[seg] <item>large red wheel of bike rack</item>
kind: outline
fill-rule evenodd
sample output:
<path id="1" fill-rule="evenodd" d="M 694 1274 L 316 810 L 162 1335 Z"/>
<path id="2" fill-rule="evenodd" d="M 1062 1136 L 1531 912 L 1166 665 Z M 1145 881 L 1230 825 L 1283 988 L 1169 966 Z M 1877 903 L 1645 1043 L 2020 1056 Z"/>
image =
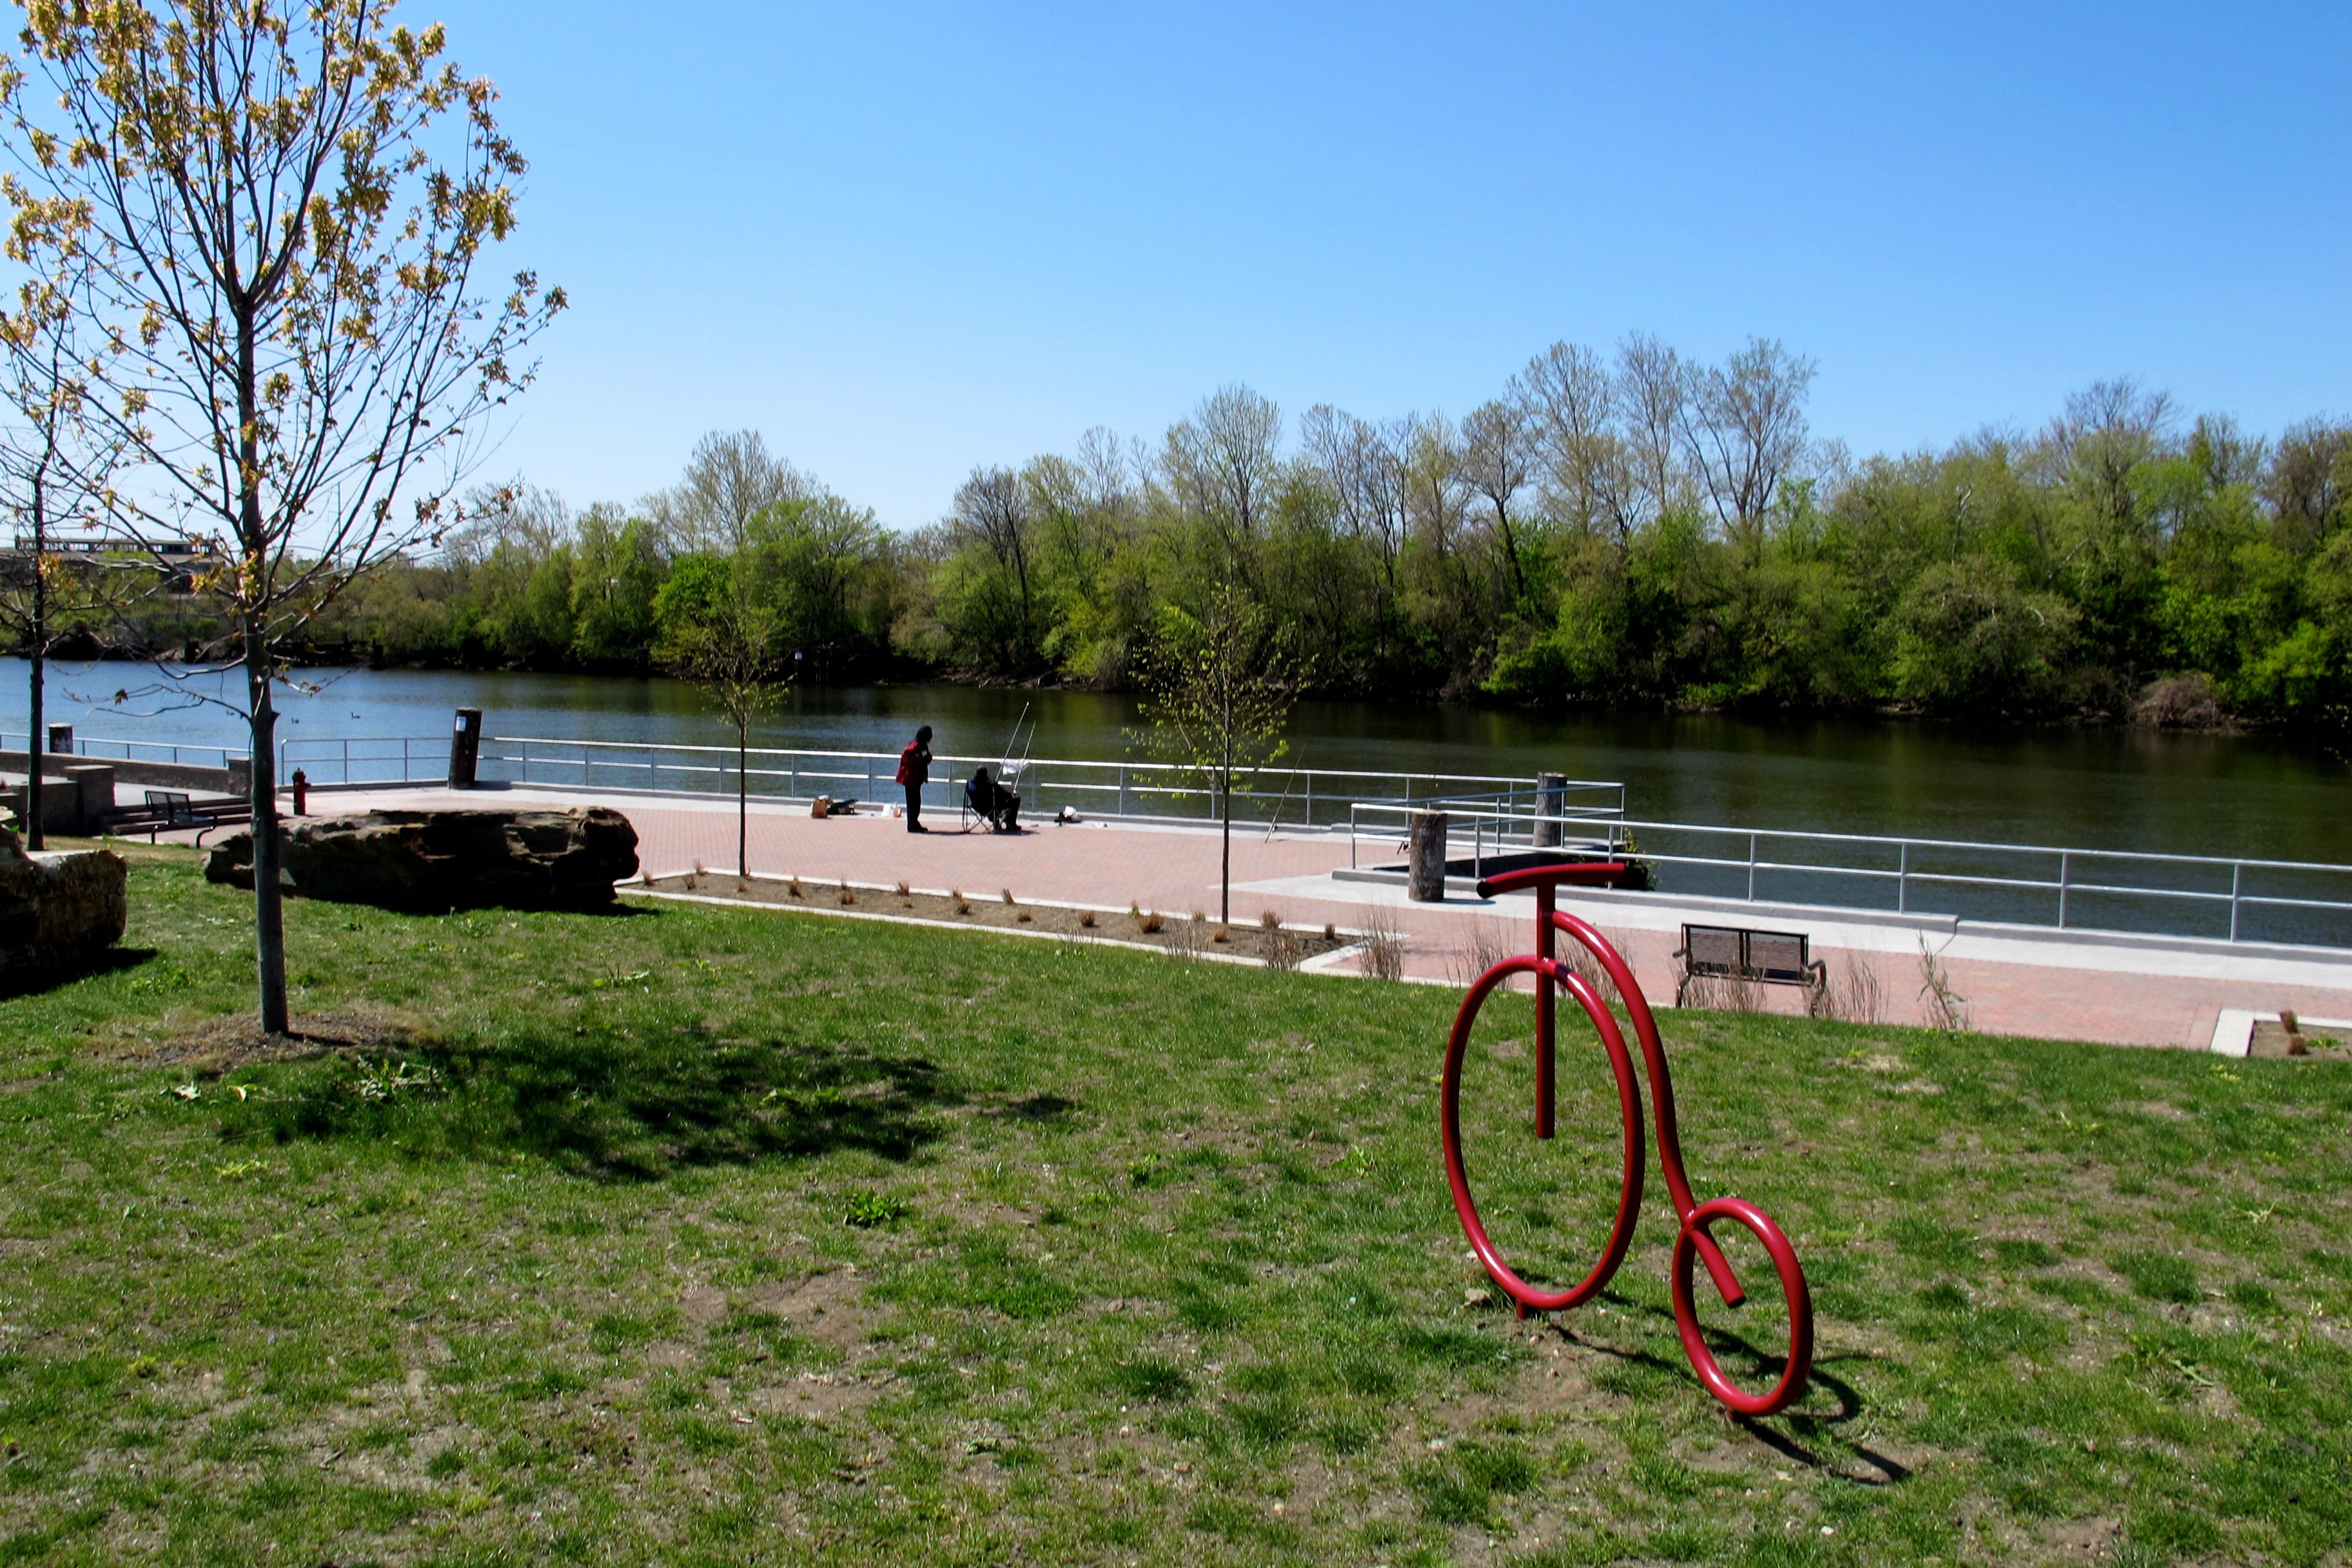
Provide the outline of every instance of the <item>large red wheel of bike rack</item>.
<path id="1" fill-rule="evenodd" d="M 1467 1238 L 1490 1277 L 1516 1303 L 1521 1314 L 1573 1308 L 1598 1292 L 1620 1267 L 1632 1241 L 1641 1203 L 1645 1159 L 1642 1102 L 1631 1057 L 1614 1016 L 1582 978 L 1558 961 L 1524 955 L 1503 960 L 1483 974 L 1465 995 L 1449 1040 L 1444 1070 L 1442 1105 L 1444 1161 L 1454 1204 Z M 1585 1279 L 1569 1291 L 1546 1292 L 1528 1283 L 1504 1260 L 1483 1225 L 1471 1190 L 1460 1137 L 1460 1090 L 1462 1069 L 1472 1028 L 1486 997 L 1510 975 L 1523 973 L 1549 979 L 1578 999 L 1599 1036 L 1617 1083 L 1623 1132 L 1622 1174 L 1616 1218 L 1603 1254 Z"/>
<path id="2" fill-rule="evenodd" d="M 1670 1271 L 1672 1302 L 1679 1336 L 1686 1353 L 1702 1383 L 1723 1404 L 1743 1415 L 1760 1416 L 1780 1411 L 1804 1393 L 1809 1376 L 1812 1350 L 1812 1316 L 1808 1286 L 1794 1249 L 1770 1216 L 1742 1198 L 1720 1197 L 1696 1206 L 1676 1236 Z M 1780 1277 L 1789 1317 L 1790 1341 L 1784 1374 L 1774 1387 L 1759 1396 L 1745 1393 L 1725 1374 L 1706 1344 L 1696 1314 L 1692 1286 L 1698 1238 L 1717 1220 L 1730 1220 L 1746 1227 L 1761 1242 Z"/>

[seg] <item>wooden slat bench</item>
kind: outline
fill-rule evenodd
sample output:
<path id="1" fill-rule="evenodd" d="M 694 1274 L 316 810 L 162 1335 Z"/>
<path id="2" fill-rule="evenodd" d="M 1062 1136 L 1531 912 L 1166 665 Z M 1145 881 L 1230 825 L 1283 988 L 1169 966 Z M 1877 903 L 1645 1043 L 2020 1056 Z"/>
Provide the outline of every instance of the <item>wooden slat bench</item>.
<path id="1" fill-rule="evenodd" d="M 1809 1003 L 1822 994 L 1827 984 L 1826 964 L 1811 957 L 1807 934 L 1686 924 L 1682 929 L 1682 944 L 1674 956 L 1683 962 L 1675 1002 L 1679 1008 L 1693 981 L 1708 978 L 1801 986 L 1809 992 Z"/>

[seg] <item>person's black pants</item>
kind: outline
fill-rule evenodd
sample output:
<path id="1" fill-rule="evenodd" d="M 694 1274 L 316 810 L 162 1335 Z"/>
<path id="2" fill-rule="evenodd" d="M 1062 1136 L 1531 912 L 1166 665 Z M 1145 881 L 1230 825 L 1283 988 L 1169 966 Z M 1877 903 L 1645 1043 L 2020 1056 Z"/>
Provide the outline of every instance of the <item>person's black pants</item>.
<path id="1" fill-rule="evenodd" d="M 908 832 L 919 831 L 919 815 L 921 801 L 921 785 L 910 784 L 904 786 L 906 796 L 906 815 Z"/>

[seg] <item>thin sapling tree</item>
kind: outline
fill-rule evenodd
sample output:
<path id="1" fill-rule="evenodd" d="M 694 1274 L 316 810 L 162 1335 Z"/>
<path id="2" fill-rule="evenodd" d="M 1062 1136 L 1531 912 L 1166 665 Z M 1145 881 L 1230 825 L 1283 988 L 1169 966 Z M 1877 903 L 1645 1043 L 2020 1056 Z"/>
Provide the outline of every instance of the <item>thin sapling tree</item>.
<path id="1" fill-rule="evenodd" d="M 1215 589 L 1198 616 L 1172 605 L 1162 612 L 1153 647 L 1142 663 L 1147 696 L 1140 711 L 1148 726 L 1135 737 L 1146 750 L 1171 760 L 1202 780 L 1214 800 L 1222 831 L 1220 923 L 1230 924 L 1231 833 L 1234 793 L 1286 753 L 1285 730 L 1297 685 L 1283 639 L 1264 611 L 1228 583 Z"/>
<path id="2" fill-rule="evenodd" d="M 748 738 L 755 717 L 776 707 L 783 691 L 782 662 L 776 653 L 778 628 L 774 616 L 753 594 L 740 559 L 696 555 L 682 560 L 656 600 L 656 614 L 664 627 L 660 658 L 670 673 L 698 687 L 733 730 L 738 745 L 738 878 L 748 877 Z"/>
<path id="3" fill-rule="evenodd" d="M 0 311 L 0 395 L 8 426 L 0 437 L 0 503 L 20 531 L 9 570 L 0 573 L 0 636 L 24 649 L 29 661 L 28 775 L 25 816 L 27 845 L 37 851 L 45 844 L 42 754 L 45 749 L 47 659 L 62 637 L 87 632 L 142 586 L 131 562 L 81 550 L 69 561 L 53 549 L 68 524 L 85 533 L 102 525 L 110 499 L 105 487 L 117 450 L 96 435 L 84 411 L 90 373 L 75 343 L 71 293 L 48 277 L 22 279 L 13 308 Z M 68 247 L 56 258 L 70 274 L 79 257 Z"/>

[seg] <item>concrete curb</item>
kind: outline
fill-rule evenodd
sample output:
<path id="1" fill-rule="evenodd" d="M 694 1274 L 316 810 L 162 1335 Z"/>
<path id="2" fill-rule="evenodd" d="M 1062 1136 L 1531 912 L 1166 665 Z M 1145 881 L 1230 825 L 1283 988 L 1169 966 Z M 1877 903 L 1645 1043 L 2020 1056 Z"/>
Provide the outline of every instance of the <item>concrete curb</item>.
<path id="1" fill-rule="evenodd" d="M 2215 1055 L 2242 1058 L 2250 1056 L 2252 1032 L 2257 1022 L 2281 1022 L 2280 1014 L 2241 1009 L 2221 1009 L 2218 1018 L 2209 1049 Z M 2352 1021 L 2305 1016 L 2300 1022 L 2315 1028 L 2352 1031 Z"/>
<path id="2" fill-rule="evenodd" d="M 1202 961 L 1264 969 L 1270 968 L 1262 959 L 1204 951 L 1188 955 L 1167 946 L 1105 936 L 974 925 L 924 917 L 897 915 L 811 902 L 806 906 L 652 889 L 646 882 L 689 873 L 673 872 L 648 879 L 642 877 L 615 884 L 615 893 L 671 901 L 780 912 L 793 912 L 1008 937 L 1126 949 L 1165 956 L 1174 961 Z M 1336 961 L 1362 952 L 1365 943 L 1359 942 L 1301 962 L 1293 972 L 1350 978 L 1371 976 L 1334 967 Z M 1032 899 L 1024 901 L 1034 907 L 1125 914 L 1113 907 Z M 811 880 L 811 885 L 886 895 L 896 894 L 896 886 Z M 951 896 L 953 890 L 908 888 L 909 892 L 941 898 Z M 794 879 L 754 872 L 749 879 L 782 884 Z M 1418 981 L 1408 983 L 1441 984 L 1444 982 Z M 702 875 L 735 875 L 724 871 Z"/>

